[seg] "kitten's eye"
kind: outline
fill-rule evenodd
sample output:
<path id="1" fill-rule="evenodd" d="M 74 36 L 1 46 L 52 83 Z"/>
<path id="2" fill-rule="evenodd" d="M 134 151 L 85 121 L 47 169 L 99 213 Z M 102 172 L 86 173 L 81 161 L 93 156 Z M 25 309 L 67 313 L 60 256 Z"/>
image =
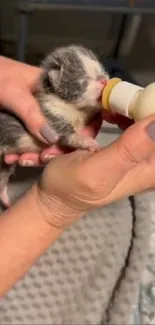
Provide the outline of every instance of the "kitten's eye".
<path id="1" fill-rule="evenodd" d="M 54 88 L 52 83 L 48 74 L 45 74 L 42 81 L 44 89 L 46 93 L 54 93 Z"/>
<path id="2" fill-rule="evenodd" d="M 59 64 L 55 63 L 53 63 L 51 68 L 54 70 L 59 71 L 61 70 L 61 66 Z"/>

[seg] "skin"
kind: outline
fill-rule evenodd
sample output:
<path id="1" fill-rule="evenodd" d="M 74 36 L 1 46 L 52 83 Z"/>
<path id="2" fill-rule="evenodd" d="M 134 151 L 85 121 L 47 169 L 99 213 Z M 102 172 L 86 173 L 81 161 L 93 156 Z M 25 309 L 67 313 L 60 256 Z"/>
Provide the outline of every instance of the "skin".
<path id="1" fill-rule="evenodd" d="M 88 135 L 95 137 L 97 134 L 103 118 L 112 123 L 116 123 L 125 131 L 116 141 L 96 153 L 80 150 L 70 153 L 60 151 L 57 147 L 49 149 L 52 154 L 55 152 L 58 157 L 47 164 L 38 182 L 18 201 L 1 215 L 0 222 L 0 257 L 2 268 L 0 268 L 0 296 L 3 297 L 30 268 L 49 246 L 53 244 L 69 226 L 90 211 L 99 207 L 103 206 L 127 196 L 136 194 L 146 190 L 154 189 L 155 185 L 155 114 L 142 121 L 135 123 L 126 119 L 104 113 L 103 117 L 97 116 L 87 128 L 83 132 Z M 38 163 L 40 162 L 40 157 L 37 155 L 34 160 Z M 13 103 L 11 108 L 18 114 L 16 107 Z M 17 156 L 18 162 L 22 161 L 22 157 Z M 29 87 L 29 91 L 25 89 L 26 93 L 31 94 Z M 27 215 L 27 207 L 29 207 L 29 212 Z M 40 155 L 44 156 L 44 152 Z M 29 127 L 31 131 L 31 124 Z"/>
<path id="2" fill-rule="evenodd" d="M 40 68 L 32 66 L 9 59 L 1 56 L 0 59 L 0 69 L 1 73 L 0 78 L 0 105 L 5 109 L 12 112 L 21 118 L 27 127 L 30 132 L 36 137 L 46 143 L 46 140 L 41 136 L 39 131 L 42 125 L 46 123 L 40 112 L 39 106 L 33 95 L 37 91 L 38 83 L 39 76 L 41 72 Z M 65 151 L 54 145 L 50 147 L 50 143 L 48 148 L 42 151 L 41 154 L 35 153 L 25 153 L 21 155 L 12 154 L 10 155 L 6 155 L 4 159 L 7 164 L 11 164 L 15 162 L 22 166 L 28 161 L 30 166 L 39 166 L 47 163 L 53 156 L 57 156 L 63 153 Z M 103 118 L 109 122 L 117 124 L 123 128 L 131 124 L 131 121 L 117 116 L 113 116 L 105 112 Z M 91 126 L 82 131 L 88 135 L 93 131 Z M 102 118 L 98 118 L 98 129 L 102 122 Z M 33 118 L 30 117 L 33 112 Z M 52 145 L 55 141 L 53 138 L 53 142 Z"/>
<path id="3" fill-rule="evenodd" d="M 155 114 L 153 116 L 135 124 L 128 128 L 115 142 L 98 152 L 93 154 L 87 151 L 81 150 L 66 154 L 61 155 L 47 164 L 39 181 L 19 200 L 9 209 L 1 215 L 0 222 L 0 259 L 3 266 L 0 270 L 0 295 L 1 297 L 9 291 L 15 284 L 31 267 L 45 250 L 57 240 L 65 230 L 69 226 L 90 211 L 98 207 L 103 206 L 127 196 L 146 190 L 155 188 Z M 154 137 L 150 136 L 148 132 L 148 125 L 153 122 Z M 90 127 L 88 132 L 92 135 L 96 135 L 96 125 Z M 27 215 L 27 205 L 30 209 Z"/>
<path id="4" fill-rule="evenodd" d="M 1 73 L 0 78 L 0 103 L 1 107 L 6 110 L 12 112 L 18 116 L 23 121 L 30 132 L 37 138 L 46 144 L 47 142 L 43 137 L 40 132 L 41 127 L 46 124 L 46 121 L 42 115 L 38 104 L 36 100 L 33 95 L 37 91 L 39 75 L 42 69 L 15 61 L 1 56 L 0 59 L 0 69 Z M 30 160 L 35 161 L 37 156 L 37 164 L 43 163 L 42 159 L 44 159 L 47 154 L 53 154 L 54 150 L 50 148 L 44 152 L 42 152 L 41 156 L 34 154 L 27 154 L 22 156 L 13 155 L 9 155 L 5 157 L 6 163 L 11 164 L 16 161 L 22 165 L 24 160 Z M 52 141 L 49 146 L 56 142 L 54 136 Z"/>

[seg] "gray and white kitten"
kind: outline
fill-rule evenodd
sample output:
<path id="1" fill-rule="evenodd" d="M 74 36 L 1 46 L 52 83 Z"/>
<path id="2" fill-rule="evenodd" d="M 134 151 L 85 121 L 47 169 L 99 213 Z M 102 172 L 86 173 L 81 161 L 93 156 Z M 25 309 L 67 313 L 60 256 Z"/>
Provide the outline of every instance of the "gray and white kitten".
<path id="1" fill-rule="evenodd" d="M 40 77 L 40 87 L 36 96 L 39 102 L 43 114 L 46 118 L 49 124 L 56 132 L 60 139 L 59 144 L 64 146 L 71 147 L 76 149 L 81 148 L 93 151 L 96 151 L 99 147 L 98 143 L 93 139 L 89 137 L 85 137 L 80 134 L 80 130 L 84 127 L 97 111 L 101 110 L 101 106 L 99 100 L 103 87 L 103 83 L 108 79 L 108 75 L 92 51 L 81 46 L 72 45 L 64 47 L 61 47 L 52 52 L 46 57 L 41 66 L 43 70 Z M 0 114 L 0 186 L 0 196 L 3 202 L 7 204 L 7 185 L 10 176 L 14 170 L 14 166 L 10 167 L 4 164 L 3 159 L 3 154 L 10 153 L 39 152 L 46 146 L 31 135 L 20 120 L 16 117 L 6 112 L 1 111 Z"/>

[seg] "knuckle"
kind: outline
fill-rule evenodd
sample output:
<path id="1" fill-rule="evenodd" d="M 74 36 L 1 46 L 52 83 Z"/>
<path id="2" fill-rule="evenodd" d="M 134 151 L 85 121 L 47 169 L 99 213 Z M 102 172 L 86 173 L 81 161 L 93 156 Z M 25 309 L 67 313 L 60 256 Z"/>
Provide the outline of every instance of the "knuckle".
<path id="1" fill-rule="evenodd" d="M 23 96 L 19 105 L 21 108 L 22 109 L 18 112 L 20 116 L 26 125 L 33 133 L 37 132 L 37 131 L 41 125 L 43 123 L 44 119 L 41 114 L 39 110 L 37 105 L 34 104 L 36 104 L 35 101 L 33 103 L 33 98 L 30 97 L 29 94 L 25 93 Z"/>
<path id="2" fill-rule="evenodd" d="M 134 150 L 133 149 L 131 144 L 127 142 L 128 143 L 123 143 L 119 149 L 119 153 L 123 162 L 129 164 L 133 165 L 137 163 L 138 163 L 139 160 Z"/>
<path id="3" fill-rule="evenodd" d="M 151 155 L 146 158 L 148 159 L 145 159 L 145 165 L 148 171 L 148 172 L 151 176 L 151 180 L 152 180 L 155 186 L 155 172 L 154 174 L 155 166 L 155 156 L 153 155 Z"/>
<path id="4" fill-rule="evenodd" d="M 155 187 L 155 172 L 154 174 L 155 166 L 155 156 L 153 155 L 151 155 L 142 161 L 141 166 L 141 176 L 142 174 L 141 180 L 143 184 L 144 190 Z"/>
<path id="5" fill-rule="evenodd" d="M 96 181 L 95 181 L 92 179 L 86 179 L 85 181 L 83 180 L 82 186 L 85 191 L 86 192 L 92 195 L 94 195 L 96 192 Z"/>
<path id="6" fill-rule="evenodd" d="M 25 93 L 25 103 L 23 103 L 23 115 L 26 117 L 28 117 L 30 124 L 36 125 L 36 126 L 41 124 L 42 122 L 43 124 L 43 118 L 41 113 L 39 109 L 39 105 L 35 102 L 34 98 L 28 95 L 27 97 Z"/>
<path id="7" fill-rule="evenodd" d="M 82 192 L 84 197 L 90 198 L 93 200 L 98 199 L 98 198 L 101 194 L 101 182 L 99 178 L 97 176 L 95 172 L 94 172 L 93 176 L 89 171 L 89 170 L 84 171 L 83 169 L 78 172 L 77 175 L 77 179 Z"/>

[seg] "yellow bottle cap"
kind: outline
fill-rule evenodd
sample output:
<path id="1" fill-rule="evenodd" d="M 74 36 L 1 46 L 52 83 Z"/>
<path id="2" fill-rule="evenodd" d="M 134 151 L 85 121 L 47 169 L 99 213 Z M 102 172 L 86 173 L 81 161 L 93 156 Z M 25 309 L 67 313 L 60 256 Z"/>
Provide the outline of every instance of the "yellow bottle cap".
<path id="1" fill-rule="evenodd" d="M 112 90 L 118 83 L 122 81 L 120 78 L 112 78 L 109 80 L 108 81 L 105 87 L 102 92 L 102 105 L 104 109 L 109 110 L 110 110 L 109 103 L 109 98 Z"/>

